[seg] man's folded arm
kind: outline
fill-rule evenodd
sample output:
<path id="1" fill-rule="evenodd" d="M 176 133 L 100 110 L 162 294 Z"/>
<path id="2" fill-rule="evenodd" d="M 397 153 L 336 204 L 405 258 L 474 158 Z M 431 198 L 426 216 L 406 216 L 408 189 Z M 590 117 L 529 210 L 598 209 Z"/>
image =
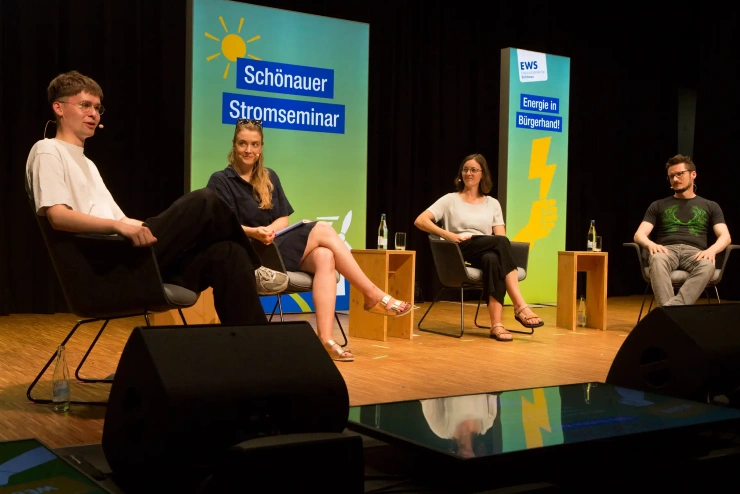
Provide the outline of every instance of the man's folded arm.
<path id="1" fill-rule="evenodd" d="M 57 204 L 46 209 L 46 215 L 52 227 L 56 230 L 77 233 L 89 233 L 112 234 L 120 233 L 119 222 L 111 219 L 106 219 L 93 216 L 75 211 L 62 204 Z"/>

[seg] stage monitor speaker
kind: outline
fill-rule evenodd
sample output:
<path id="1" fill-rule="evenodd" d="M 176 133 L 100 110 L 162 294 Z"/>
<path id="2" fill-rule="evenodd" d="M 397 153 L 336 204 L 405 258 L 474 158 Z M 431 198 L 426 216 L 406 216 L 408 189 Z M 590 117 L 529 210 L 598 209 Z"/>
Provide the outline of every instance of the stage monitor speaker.
<path id="1" fill-rule="evenodd" d="M 102 447 L 114 477 L 126 484 L 156 479 L 169 485 L 199 481 L 231 447 L 250 439 L 275 435 L 321 432 L 343 432 L 348 419 L 349 401 L 347 388 L 343 378 L 307 321 L 248 326 L 196 325 L 135 328 L 123 350 L 111 389 L 103 430 Z"/>
<path id="2" fill-rule="evenodd" d="M 606 379 L 607 383 L 627 388 L 669 396 L 703 402 L 727 404 L 739 408 L 738 395 L 740 388 L 740 304 L 734 303 L 721 304 L 659 307 L 653 310 L 639 322 L 627 337 L 616 355 Z"/>

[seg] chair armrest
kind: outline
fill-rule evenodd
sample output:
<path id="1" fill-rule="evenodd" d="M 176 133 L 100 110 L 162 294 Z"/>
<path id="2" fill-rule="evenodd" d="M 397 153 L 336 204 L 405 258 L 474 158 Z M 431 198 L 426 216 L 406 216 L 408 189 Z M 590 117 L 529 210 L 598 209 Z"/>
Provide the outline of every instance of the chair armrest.
<path id="1" fill-rule="evenodd" d="M 252 245 L 260 258 L 262 265 L 274 271 L 288 274 L 286 269 L 278 248 L 276 244 L 274 243 L 267 245 L 256 239 L 250 238 Z"/>
<path id="2" fill-rule="evenodd" d="M 641 274 L 644 280 L 649 283 L 650 279 L 646 276 L 645 269 L 647 267 L 646 260 L 643 256 L 643 247 L 637 243 L 633 242 L 629 242 L 627 243 L 623 243 L 623 247 L 632 248 L 635 250 L 637 256 Z"/>
<path id="3" fill-rule="evenodd" d="M 55 238 L 47 238 L 47 245 L 70 310 L 79 317 L 111 317 L 141 312 L 143 308 L 152 311 L 164 310 L 169 306 L 154 252 L 152 247 L 135 247 L 119 235 L 67 234 L 56 232 Z"/>
<path id="4" fill-rule="evenodd" d="M 470 279 L 465 267 L 465 263 L 458 244 L 456 243 L 444 240 L 437 240 L 430 237 L 430 245 L 437 273 L 441 283 L 445 286 L 452 287 L 459 287 L 464 283 L 470 283 Z"/>
<path id="5" fill-rule="evenodd" d="M 513 258 L 517 267 L 523 269 L 526 273 L 528 265 L 528 260 L 530 249 L 530 242 L 517 242 L 511 241 L 511 250 Z"/>
<path id="6" fill-rule="evenodd" d="M 77 238 L 93 240 L 106 241 L 126 241 L 126 238 L 120 235 L 116 234 L 105 234 L 83 233 L 78 233 L 73 235 Z"/>
<path id="7" fill-rule="evenodd" d="M 720 266 L 719 268 L 723 273 L 727 265 L 730 255 L 733 250 L 740 249 L 740 245 L 731 244 L 723 251 L 717 255 L 716 265 Z"/>

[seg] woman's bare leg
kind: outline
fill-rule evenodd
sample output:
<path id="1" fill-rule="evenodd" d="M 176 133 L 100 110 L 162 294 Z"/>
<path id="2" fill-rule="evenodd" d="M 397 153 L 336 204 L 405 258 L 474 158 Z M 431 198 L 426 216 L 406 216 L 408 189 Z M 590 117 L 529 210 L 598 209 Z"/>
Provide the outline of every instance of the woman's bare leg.
<path id="1" fill-rule="evenodd" d="M 487 306 L 491 320 L 491 334 L 498 335 L 501 340 L 509 340 L 513 338 L 503 327 L 494 325 L 502 322 L 502 315 L 503 305 L 490 295 Z"/>
<path id="2" fill-rule="evenodd" d="M 512 270 L 505 278 L 506 288 L 516 311 L 521 307 L 525 306 L 526 303 L 519 288 L 518 277 L 518 270 Z M 538 324 L 541 320 L 531 309 L 527 308 L 519 316 L 528 324 Z"/>
<path id="3" fill-rule="evenodd" d="M 334 254 L 328 249 L 323 247 L 317 247 L 304 258 L 299 266 L 299 270 L 314 274 L 312 292 L 317 322 L 317 332 L 321 342 L 325 344 L 328 340 L 333 340 L 334 319 L 336 298 L 336 280 Z M 341 356 L 346 357 L 351 357 L 352 353 L 346 349 Z M 333 346 L 341 348 L 337 343 Z"/>
<path id="4" fill-rule="evenodd" d="M 348 282 L 360 291 L 363 295 L 367 306 L 373 306 L 383 298 L 384 292 L 372 283 L 359 266 L 349 250 L 333 228 L 327 222 L 317 222 L 309 235 L 306 248 L 304 252 L 304 258 L 318 247 L 324 247 L 333 253 L 336 270 L 346 278 Z M 389 306 L 396 300 L 392 298 L 387 305 Z"/>

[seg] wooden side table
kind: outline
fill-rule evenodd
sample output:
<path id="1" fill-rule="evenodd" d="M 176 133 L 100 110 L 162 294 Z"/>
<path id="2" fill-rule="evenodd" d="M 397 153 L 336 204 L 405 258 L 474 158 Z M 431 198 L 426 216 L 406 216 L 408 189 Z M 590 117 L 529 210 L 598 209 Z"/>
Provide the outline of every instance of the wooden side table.
<path id="1" fill-rule="evenodd" d="M 607 277 L 608 253 L 604 252 L 572 251 L 560 251 L 558 255 L 557 310 L 557 326 L 571 330 L 577 329 L 577 272 L 587 272 L 586 291 L 586 306 L 587 318 L 586 327 L 594 329 L 606 330 L 607 320 Z"/>
<path id="2" fill-rule="evenodd" d="M 415 274 L 415 251 L 387 250 L 358 250 L 352 249 L 351 253 L 363 271 L 374 284 L 392 297 L 413 304 L 414 298 Z M 413 337 L 413 308 L 411 313 L 397 318 L 371 313 L 364 310 L 364 295 L 352 285 L 350 291 L 349 316 L 349 336 L 383 341 L 387 341 L 388 336 L 409 339 Z"/>

